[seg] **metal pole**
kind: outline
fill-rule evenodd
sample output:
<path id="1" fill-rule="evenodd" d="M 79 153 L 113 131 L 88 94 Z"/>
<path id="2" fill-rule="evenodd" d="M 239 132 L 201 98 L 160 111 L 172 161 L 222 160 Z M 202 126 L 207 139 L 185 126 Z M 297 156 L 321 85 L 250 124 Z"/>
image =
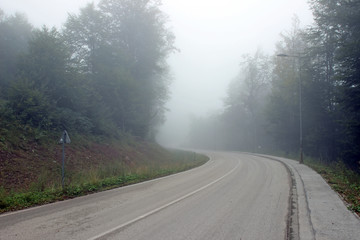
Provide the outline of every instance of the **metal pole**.
<path id="1" fill-rule="evenodd" d="M 303 164 L 303 134 L 302 117 L 302 86 L 301 69 L 301 59 L 302 58 L 298 57 L 299 63 L 299 115 L 300 119 L 299 123 L 300 131 L 300 158 L 299 163 L 302 164 Z"/>
<path id="2" fill-rule="evenodd" d="M 62 189 L 64 189 L 64 172 L 65 168 L 64 170 L 65 158 L 65 141 L 66 137 L 64 132 L 63 136 L 62 149 Z"/>
<path id="3" fill-rule="evenodd" d="M 300 55 L 291 55 L 285 54 L 281 53 L 283 54 L 277 54 L 278 57 L 290 57 L 297 58 L 299 62 L 299 119 L 300 117 L 299 121 L 300 141 L 299 146 L 300 144 L 300 156 L 299 163 L 302 164 L 303 164 L 303 135 L 302 116 L 302 87 L 301 68 L 301 60 L 302 56 Z"/>

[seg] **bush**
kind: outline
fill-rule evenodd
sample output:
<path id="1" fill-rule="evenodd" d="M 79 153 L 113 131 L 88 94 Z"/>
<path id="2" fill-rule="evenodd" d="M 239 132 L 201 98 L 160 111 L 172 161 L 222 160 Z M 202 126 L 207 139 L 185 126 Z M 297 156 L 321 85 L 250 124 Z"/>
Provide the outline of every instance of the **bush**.
<path id="1" fill-rule="evenodd" d="M 70 130 L 75 131 L 79 133 L 87 134 L 91 133 L 91 132 L 94 127 L 94 126 L 91 120 L 85 116 L 80 113 L 79 113 L 67 108 L 58 108 L 51 116 L 53 123 L 56 128 L 63 128 L 64 125 L 68 130 Z"/>
<path id="2" fill-rule="evenodd" d="M 49 117 L 50 109 L 51 107 L 48 100 L 44 94 L 38 90 L 34 88 L 32 83 L 26 80 L 18 80 L 11 89 L 9 96 L 8 108 L 10 108 L 17 119 L 18 119 L 24 124 L 28 124 L 32 126 L 37 127 L 44 129 L 48 129 L 51 124 Z"/>

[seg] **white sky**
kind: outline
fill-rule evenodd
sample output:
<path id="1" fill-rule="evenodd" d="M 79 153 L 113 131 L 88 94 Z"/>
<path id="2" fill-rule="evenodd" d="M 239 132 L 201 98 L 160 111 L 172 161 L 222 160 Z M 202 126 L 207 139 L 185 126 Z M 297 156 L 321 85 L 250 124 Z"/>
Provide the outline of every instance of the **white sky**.
<path id="1" fill-rule="evenodd" d="M 304 26 L 312 23 L 312 16 L 307 4 L 307 0 L 169 0 L 164 2 L 163 10 L 170 15 L 171 23 L 177 39 L 176 44 L 182 51 L 178 54 L 172 55 L 169 61 L 174 77 L 172 88 L 172 99 L 168 104 L 169 112 L 166 123 L 162 130 L 159 141 L 165 144 L 174 145 L 181 144 L 188 133 L 187 129 L 190 117 L 196 115 L 205 115 L 217 110 L 221 109 L 223 100 L 226 94 L 228 84 L 239 72 L 239 65 L 242 54 L 253 53 L 259 48 L 263 49 L 267 54 L 272 54 L 280 33 L 290 29 L 292 17 L 296 14 Z"/>
<path id="2" fill-rule="evenodd" d="M 228 84 L 237 74 L 239 70 L 239 63 L 243 54 L 255 52 L 257 48 L 261 48 L 270 55 L 274 49 L 275 44 L 279 39 L 279 34 L 290 28 L 292 17 L 296 14 L 304 26 L 312 23 L 312 16 L 306 0 L 163 0 L 162 10 L 170 16 L 170 25 L 176 36 L 176 47 L 182 51 L 172 55 L 169 60 L 173 77 L 173 82 L 171 88 L 172 96 L 167 106 L 170 110 L 167 117 L 167 121 L 161 132 L 160 141 L 175 144 L 181 142 L 186 133 L 190 115 L 203 115 L 221 108 Z M 87 0 L 1 0 L 0 6 L 8 15 L 17 11 L 25 13 L 32 24 L 38 27 L 43 25 L 60 27 L 65 21 L 68 13 L 78 13 L 78 9 L 88 2 L 100 2 Z"/>

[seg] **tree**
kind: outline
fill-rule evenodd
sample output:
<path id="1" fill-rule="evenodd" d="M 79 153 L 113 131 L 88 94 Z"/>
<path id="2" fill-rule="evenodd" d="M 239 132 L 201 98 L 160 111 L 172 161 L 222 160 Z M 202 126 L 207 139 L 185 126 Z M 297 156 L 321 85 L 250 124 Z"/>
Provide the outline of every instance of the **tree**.
<path id="1" fill-rule="evenodd" d="M 112 44 L 119 47 L 129 59 L 132 72 L 136 79 L 140 79 L 149 81 L 155 74 L 161 74 L 166 72 L 166 65 L 163 60 L 168 54 L 174 50 L 174 35 L 166 28 L 167 17 L 159 8 L 161 4 L 159 1 L 147 0 L 102 0 L 99 5 L 102 13 L 108 17 L 106 21 L 109 27 Z"/>
<path id="2" fill-rule="evenodd" d="M 118 137 L 127 132 L 140 137 L 153 139 L 156 126 L 163 120 L 168 92 L 169 79 L 166 58 L 173 50 L 174 37 L 166 25 L 167 19 L 160 9 L 160 2 L 149 0 L 120 0 L 102 0 L 99 5 L 89 4 L 82 8 L 78 15 L 70 14 L 62 32 L 44 27 L 31 33 L 32 37 L 22 42 L 22 35 L 24 31 L 17 26 L 13 28 L 9 27 L 11 20 L 20 26 L 26 25 L 18 15 L 12 19 L 0 11 L 0 33 L 0 48 L 1 54 L 0 61 L 11 60 L 8 64 L 13 69 L 0 67 L 0 88 L 9 98 L 4 101 L 5 95 L 0 93 L 0 110 L 14 116 L 22 124 L 48 131 L 65 126 L 83 133 L 92 133 Z M 13 42 L 8 39 L 14 29 L 16 29 Z M 18 51 L 9 48 L 16 46 Z"/>
<path id="3" fill-rule="evenodd" d="M 327 1 L 328 7 L 323 7 L 321 3 L 313 1 L 311 5 L 315 19 L 315 24 L 305 32 L 305 39 L 308 45 L 305 51 L 308 58 L 304 60 L 303 65 L 308 74 L 308 79 L 303 86 L 305 95 L 304 100 L 304 111 L 306 118 L 304 119 L 305 131 L 305 136 L 307 153 L 312 156 L 317 157 L 324 161 L 333 161 L 337 159 L 340 147 L 339 138 L 341 140 L 339 119 L 340 115 L 338 105 L 337 86 L 338 82 L 335 75 L 337 66 L 335 58 L 335 54 L 339 46 L 338 42 L 341 30 L 338 26 L 331 26 L 328 21 L 324 21 L 323 14 L 329 14 L 333 16 L 337 3 L 334 1 Z"/>
<path id="4" fill-rule="evenodd" d="M 75 81 L 75 75 L 73 69 L 69 64 L 70 54 L 60 34 L 55 28 L 51 29 L 44 27 L 40 30 L 34 31 L 33 37 L 29 42 L 29 47 L 27 52 L 21 55 L 18 61 L 16 79 L 11 87 L 9 101 L 9 105 L 19 119 L 25 124 L 41 129 L 49 130 L 67 125 L 66 119 L 75 119 L 71 115 L 71 111 L 74 112 L 79 109 L 77 102 L 79 87 Z M 68 113 L 67 117 L 63 117 L 64 113 Z M 75 126 L 68 126 L 75 128 Z M 63 119 L 63 121 L 58 120 Z"/>
<path id="5" fill-rule="evenodd" d="M 191 146 L 205 148 L 250 151 L 256 152 L 265 147 L 269 147 L 268 137 L 266 135 L 264 111 L 266 99 L 269 93 L 270 76 L 272 65 L 268 57 L 259 49 L 254 55 L 244 55 L 242 59 L 241 68 L 237 77 L 230 83 L 224 103 L 224 110 L 220 113 L 211 115 L 204 118 L 192 118 L 189 140 Z"/>
<path id="6" fill-rule="evenodd" d="M 69 47 L 73 51 L 72 58 L 75 63 L 74 65 L 85 78 L 88 86 L 89 103 L 86 108 L 89 116 L 97 120 L 99 128 L 103 128 L 108 124 L 124 132 L 129 132 L 142 138 L 153 136 L 154 127 L 163 119 L 165 109 L 164 105 L 168 97 L 168 83 L 167 66 L 164 60 L 173 49 L 173 36 L 166 26 L 167 17 L 159 10 L 159 1 L 150 1 L 138 0 L 134 1 L 124 0 L 119 1 L 109 0 L 102 0 L 97 7 L 91 3 L 81 10 L 79 15 L 70 15 L 65 25 L 64 36 Z M 103 109 L 100 115 L 98 109 Z"/>
<path id="7" fill-rule="evenodd" d="M 339 67 L 338 68 L 336 74 L 339 84 L 339 104 L 343 114 L 344 114 L 343 124 L 345 128 L 345 132 L 344 145 L 342 153 L 345 163 L 358 170 L 360 169 L 360 152 L 359 148 L 360 142 L 360 85 L 359 81 L 360 77 L 360 41 L 359 43 L 360 35 L 360 1 L 341 1 L 339 0 L 336 7 L 335 18 L 328 15 L 323 17 L 329 18 L 329 23 L 333 26 L 339 26 L 341 37 L 340 35 L 339 47 L 336 52 L 335 58 Z"/>
<path id="8" fill-rule="evenodd" d="M 111 0 L 102 0 L 99 5 L 100 11 L 107 17 L 106 21 L 110 31 L 110 39 L 111 45 L 118 48 L 126 61 L 126 65 L 137 84 L 141 89 L 138 90 L 143 94 L 136 96 L 142 109 L 136 109 L 132 112 L 137 112 L 138 117 L 141 121 L 134 130 L 144 137 L 151 133 L 153 128 L 157 123 L 156 119 L 161 120 L 165 111 L 164 104 L 168 97 L 168 77 L 167 73 L 168 67 L 165 62 L 166 57 L 174 50 L 174 37 L 172 32 L 166 27 L 167 17 L 160 11 L 160 1 L 144 0 L 123 0 L 119 1 Z"/>
<path id="9" fill-rule="evenodd" d="M 72 107 L 72 102 L 71 95 L 68 91 L 71 87 L 71 70 L 68 65 L 68 61 L 70 57 L 70 53 L 67 48 L 59 32 L 54 28 L 50 29 L 43 27 L 42 29 L 34 32 L 34 36 L 29 43 L 29 47 L 28 52 L 23 55 L 20 59 L 18 67 L 18 77 L 22 79 L 27 79 L 33 83 L 34 87 L 38 89 L 45 94 L 49 100 L 51 105 L 59 107 Z"/>
<path id="10" fill-rule="evenodd" d="M 360 151 L 357 149 L 360 142 L 359 134 L 360 130 L 359 105 L 358 107 L 359 93 L 358 85 L 359 73 L 359 58 L 360 54 L 358 41 L 360 28 L 358 21 L 360 17 L 360 2 L 356 0 L 312 0 L 310 4 L 313 11 L 315 23 L 313 27 L 308 30 L 307 39 L 310 45 L 309 51 L 313 60 L 312 63 L 313 74 L 312 80 L 313 86 L 317 86 L 319 98 L 321 105 L 320 111 L 322 114 L 322 131 L 318 132 L 316 140 L 318 149 L 323 149 L 321 155 L 326 155 L 327 160 L 335 160 L 341 156 L 349 166 L 359 167 L 357 162 L 360 157 Z"/>
<path id="11" fill-rule="evenodd" d="M 224 118 L 231 122 L 233 118 L 239 119 L 229 128 L 229 133 L 235 128 L 239 129 L 237 136 L 243 139 L 241 142 L 246 145 L 242 147 L 255 152 L 259 146 L 265 144 L 260 139 L 264 131 L 262 119 L 263 119 L 262 113 L 265 107 L 264 102 L 265 97 L 268 93 L 269 88 L 271 64 L 267 56 L 263 54 L 261 50 L 258 50 L 253 56 L 247 55 L 243 56 L 242 68 L 237 78 L 230 84 L 228 94 L 225 103 L 225 109 L 226 107 Z M 237 139 L 238 143 L 241 139 Z M 232 138 L 231 141 L 235 141 Z"/>
<path id="12" fill-rule="evenodd" d="M 9 97 L 9 101 L 8 105 L 17 119 L 19 119 L 22 123 L 36 128 L 49 130 L 51 126 L 50 113 L 51 107 L 46 96 L 38 89 L 34 87 L 34 84 L 26 79 L 18 79 L 12 86 L 10 90 Z"/>
<path id="13" fill-rule="evenodd" d="M 269 122 L 269 131 L 279 148 L 287 153 L 294 153 L 298 151 L 299 147 L 299 118 L 299 76 L 300 66 L 297 58 L 279 58 L 275 56 L 274 59 L 274 68 L 272 74 L 272 88 L 267 108 L 267 118 Z M 297 56 L 302 53 L 304 44 L 298 18 L 294 16 L 291 30 L 281 35 L 282 39 L 276 46 L 276 54 L 287 54 L 291 56 Z"/>
<path id="14" fill-rule="evenodd" d="M 67 44 L 73 52 L 73 59 L 78 69 L 85 73 L 96 74 L 95 58 L 100 48 L 109 41 L 108 36 L 108 28 L 105 22 L 105 17 L 103 13 L 96 9 L 94 3 L 91 3 L 80 10 L 80 15 L 70 14 L 64 26 L 63 34 Z"/>
<path id="15" fill-rule="evenodd" d="M 0 98 L 7 98 L 7 94 L 12 81 L 14 80 L 16 70 L 17 58 L 19 54 L 27 50 L 29 40 L 31 36 L 32 31 L 32 27 L 25 16 L 21 14 L 17 13 L 12 16 L 6 16 L 0 8 Z"/>

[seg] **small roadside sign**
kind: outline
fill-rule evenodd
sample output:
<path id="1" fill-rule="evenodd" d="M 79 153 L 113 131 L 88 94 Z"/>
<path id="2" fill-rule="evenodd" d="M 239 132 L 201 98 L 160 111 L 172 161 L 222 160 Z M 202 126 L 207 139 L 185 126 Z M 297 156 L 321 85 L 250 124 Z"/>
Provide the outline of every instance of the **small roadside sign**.
<path id="1" fill-rule="evenodd" d="M 65 144 L 69 144 L 71 141 L 69 135 L 65 129 L 61 137 L 59 143 L 62 144 L 62 175 L 61 173 L 62 179 L 61 178 L 62 185 L 63 190 L 64 188 L 65 171 Z"/>
<path id="2" fill-rule="evenodd" d="M 60 144 L 65 143 L 71 143 L 70 137 L 69 136 L 66 130 L 64 130 L 62 137 L 61 137 L 59 142 Z"/>

